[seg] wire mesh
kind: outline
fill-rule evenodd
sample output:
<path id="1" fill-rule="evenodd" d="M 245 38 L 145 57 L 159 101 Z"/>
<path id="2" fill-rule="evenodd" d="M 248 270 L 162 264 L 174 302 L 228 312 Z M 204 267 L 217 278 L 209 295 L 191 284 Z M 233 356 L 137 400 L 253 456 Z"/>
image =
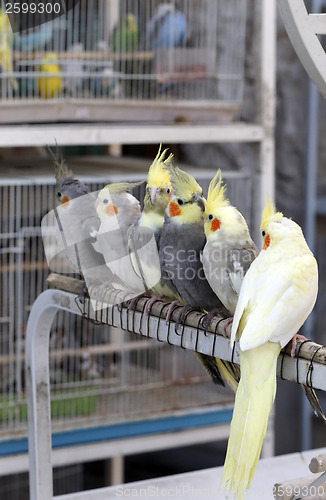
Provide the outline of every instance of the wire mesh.
<path id="1" fill-rule="evenodd" d="M 0 19 L 3 49 L 0 54 L 1 70 L 0 74 L 1 102 L 12 107 L 13 113 L 6 120 L 23 120 L 21 107 L 20 115 L 15 113 L 14 103 L 38 105 L 39 114 L 44 106 L 59 107 L 61 102 L 77 102 L 79 107 L 83 102 L 90 107 L 84 117 L 90 120 L 100 116 L 101 110 L 95 103 L 117 105 L 139 105 L 152 107 L 146 118 L 157 119 L 158 114 L 154 113 L 153 104 L 159 104 L 160 118 L 164 117 L 164 107 L 170 104 L 191 105 L 206 109 L 223 107 L 230 112 L 222 116 L 232 119 L 242 102 L 243 92 L 246 19 L 246 0 L 172 0 L 163 4 L 160 0 L 97 0 L 93 2 L 81 0 L 66 15 L 35 28 L 29 27 L 27 15 L 17 15 L 17 24 L 21 31 L 13 34 L 4 15 Z M 138 106 L 127 114 L 123 106 L 124 112 L 121 119 L 141 119 Z M 75 118 L 83 119 L 83 112 L 80 108 Z M 35 121 L 35 107 L 28 117 Z M 60 118 L 65 117 L 64 109 L 60 108 Z M 66 119 L 71 120 L 75 117 L 67 115 Z"/>
<path id="2" fill-rule="evenodd" d="M 52 431 L 129 421 L 186 410 L 190 408 L 221 404 L 232 401 L 228 390 L 219 390 L 213 385 L 192 353 L 154 340 L 123 332 L 118 329 L 95 325 L 81 317 L 60 311 L 57 315 L 50 335 L 50 367 Z M 27 435 L 27 417 L 24 368 L 25 332 L 28 314 L 35 299 L 46 287 L 46 279 L 49 273 L 43 251 L 40 226 L 41 219 L 55 204 L 53 176 L 31 174 L 31 170 L 25 172 L 20 169 L 18 175 L 0 177 L 0 336 L 0 439 Z M 225 175 L 231 201 L 238 204 L 245 216 L 249 217 L 248 195 L 251 191 L 251 180 L 249 174 L 236 172 Z M 99 189 L 116 178 L 102 171 L 79 177 L 93 189 Z M 211 171 L 203 172 L 196 176 L 205 189 L 212 176 Z M 144 186 L 139 186 L 136 194 L 141 200 L 144 194 Z M 120 173 L 120 180 L 135 177 L 135 173 L 124 176 Z"/>

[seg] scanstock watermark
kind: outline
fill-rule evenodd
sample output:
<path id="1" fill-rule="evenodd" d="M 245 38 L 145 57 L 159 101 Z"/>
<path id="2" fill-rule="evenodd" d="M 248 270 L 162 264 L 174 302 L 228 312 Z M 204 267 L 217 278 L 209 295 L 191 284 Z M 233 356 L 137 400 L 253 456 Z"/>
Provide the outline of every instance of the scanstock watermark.
<path id="1" fill-rule="evenodd" d="M 8 1 L 2 0 L 2 8 L 8 15 L 13 32 L 23 32 L 31 29 L 51 21 L 66 14 L 78 4 L 80 0 L 16 0 Z"/>

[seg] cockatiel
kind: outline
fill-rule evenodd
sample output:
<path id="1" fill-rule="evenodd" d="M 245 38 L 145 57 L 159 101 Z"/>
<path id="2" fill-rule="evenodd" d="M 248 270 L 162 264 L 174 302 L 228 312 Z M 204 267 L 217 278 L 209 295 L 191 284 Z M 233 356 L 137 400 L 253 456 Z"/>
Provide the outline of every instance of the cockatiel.
<path id="1" fill-rule="evenodd" d="M 144 292 L 146 289 L 142 278 L 135 273 L 129 254 L 127 234 L 130 227 L 138 221 L 141 215 L 141 211 L 139 202 L 129 191 L 140 183 L 119 183 L 109 185 L 102 189 L 98 195 L 96 203 L 97 207 L 97 213 L 101 222 L 97 235 L 96 249 L 101 252 L 109 269 L 119 278 L 126 290 L 129 290 L 136 295 Z"/>
<path id="2" fill-rule="evenodd" d="M 161 152 L 161 144 L 154 160 L 149 169 L 144 200 L 144 207 L 141 216 L 135 225 L 131 226 L 128 233 L 129 247 L 133 264 L 137 274 L 143 277 L 146 283 L 146 286 L 153 298 L 147 302 L 145 312 L 149 312 L 152 304 L 159 298 L 167 297 L 172 298 L 176 298 L 169 288 L 161 280 L 161 273 L 158 255 L 161 234 L 164 221 L 164 214 L 172 193 L 172 187 L 170 179 L 170 175 L 167 166 L 172 164 L 173 155 L 171 153 L 166 159 L 167 149 Z M 135 250 L 143 248 L 153 234 L 156 244 L 146 247 L 148 251 L 143 251 L 138 263 L 135 254 Z M 149 281 L 153 284 L 155 286 L 150 286 Z"/>
<path id="3" fill-rule="evenodd" d="M 252 262 L 258 256 L 258 250 L 249 233 L 248 227 L 244 218 L 241 214 L 229 201 L 225 196 L 226 186 L 222 184 L 221 170 L 219 170 L 211 182 L 209 188 L 205 212 L 206 216 L 205 233 L 207 240 L 202 256 L 202 261 L 205 275 L 211 287 L 226 308 L 233 316 L 235 311 L 238 298 L 243 279 Z"/>
<path id="4" fill-rule="evenodd" d="M 239 339 L 241 378 L 236 395 L 235 404 L 222 479 L 223 487 L 240 500 L 249 486 L 255 472 L 267 426 L 268 418 L 276 394 L 276 363 L 280 351 L 296 334 L 310 313 L 316 301 L 318 286 L 318 274 L 317 263 L 305 240 L 300 227 L 296 223 L 277 212 L 273 203 L 268 201 L 263 211 L 261 228 L 263 239 L 263 249 L 251 265 L 244 278 L 235 312 L 231 334 L 231 349 L 236 339 Z"/>
<path id="5" fill-rule="evenodd" d="M 224 308 L 205 278 L 200 256 L 206 242 L 204 231 L 204 220 L 205 200 L 202 195 L 202 189 L 193 177 L 177 167 L 170 167 L 170 174 L 173 192 L 170 202 L 166 210 L 159 251 L 163 284 L 167 285 L 175 295 L 176 299 L 181 298 L 181 303 L 196 309 L 209 310 L 220 308 Z M 208 356 L 198 355 L 215 383 L 225 384 L 219 371 L 222 371 L 229 384 L 230 370 L 232 374 L 230 383 L 235 391 L 236 386 L 231 365 L 220 361 Z M 168 315 L 175 303 L 172 303 Z M 227 375 L 224 370 L 229 371 Z"/>
<path id="6" fill-rule="evenodd" d="M 202 259 L 205 275 L 210 285 L 223 304 L 233 316 L 235 311 L 243 279 L 251 264 L 258 254 L 257 248 L 252 240 L 245 220 L 235 207 L 231 206 L 225 195 L 226 186 L 222 184 L 221 172 L 219 170 L 210 184 L 206 206 L 206 214 L 205 231 L 207 242 L 203 251 Z M 306 396 L 316 416 L 320 413 L 323 419 L 326 419 L 315 392 L 311 387 L 301 384 Z"/>
<path id="7" fill-rule="evenodd" d="M 95 197 L 84 183 L 74 178 L 72 172 L 68 170 L 63 160 L 59 161 L 49 149 L 55 164 L 56 190 L 56 196 L 59 207 L 56 212 L 57 222 L 62 233 L 62 237 L 65 243 L 65 252 L 73 271 L 82 275 L 88 281 L 97 281 L 101 283 L 112 281 L 112 273 L 107 269 L 102 255 L 94 249 L 95 236 L 100 226 L 100 220 L 97 215 L 95 207 Z"/>

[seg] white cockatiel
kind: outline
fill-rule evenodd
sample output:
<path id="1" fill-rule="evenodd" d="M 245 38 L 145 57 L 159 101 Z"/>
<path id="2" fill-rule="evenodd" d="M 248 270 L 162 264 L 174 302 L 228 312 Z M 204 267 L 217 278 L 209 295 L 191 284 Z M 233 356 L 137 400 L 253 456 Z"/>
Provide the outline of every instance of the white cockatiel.
<path id="1" fill-rule="evenodd" d="M 261 252 L 251 265 L 244 278 L 234 316 L 231 335 L 231 349 L 236 339 L 239 339 L 241 378 L 237 391 L 226 457 L 222 479 L 222 483 L 231 494 L 241 499 L 249 486 L 255 472 L 267 426 L 268 418 L 276 393 L 276 363 L 280 351 L 291 339 L 295 339 L 298 331 L 312 310 L 316 300 L 318 288 L 318 272 L 317 263 L 305 240 L 300 227 L 293 221 L 276 212 L 274 204 L 270 200 L 263 211 L 261 228 L 264 244 Z"/>
<path id="2" fill-rule="evenodd" d="M 133 267 L 129 254 L 127 233 L 130 226 L 136 223 L 141 215 L 141 211 L 139 202 L 129 191 L 140 183 L 117 183 L 111 184 L 102 189 L 98 195 L 96 203 L 96 210 L 101 222 L 97 235 L 96 249 L 101 252 L 109 269 L 119 278 L 126 290 L 130 290 L 137 295 L 145 291 L 143 280 L 137 275 Z"/>

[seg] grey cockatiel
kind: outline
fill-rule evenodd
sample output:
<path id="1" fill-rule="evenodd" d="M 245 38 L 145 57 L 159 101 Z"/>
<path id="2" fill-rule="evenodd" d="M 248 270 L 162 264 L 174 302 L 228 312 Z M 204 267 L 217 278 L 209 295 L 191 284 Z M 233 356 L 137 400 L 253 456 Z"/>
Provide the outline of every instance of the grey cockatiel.
<path id="1" fill-rule="evenodd" d="M 159 254 L 162 274 L 162 281 L 175 293 L 176 297 L 181 297 L 183 303 L 193 308 L 200 309 L 205 311 L 223 307 L 220 301 L 214 293 L 205 277 L 200 257 L 206 242 L 204 231 L 204 220 L 205 200 L 202 195 L 202 189 L 192 176 L 176 167 L 172 167 L 170 171 L 173 193 L 165 214 L 165 220 L 162 231 Z M 198 355 L 215 383 L 224 384 L 220 371 L 235 391 L 236 385 L 233 372 L 233 365 L 215 359 L 209 356 Z"/>
<path id="2" fill-rule="evenodd" d="M 71 266 L 70 272 L 73 271 L 82 275 L 88 284 L 91 281 L 96 281 L 100 283 L 107 282 L 111 282 L 113 277 L 112 273 L 106 268 L 104 259 L 102 255 L 94 249 L 94 244 L 97 232 L 100 226 L 100 220 L 96 212 L 95 203 L 95 195 L 89 191 L 88 187 L 82 182 L 74 178 L 72 172 L 68 170 L 64 162 L 55 160 L 56 192 L 56 196 L 58 203 L 58 208 L 55 210 L 56 220 L 60 230 L 65 252 Z"/>
<path id="3" fill-rule="evenodd" d="M 202 261 L 205 275 L 211 287 L 233 317 L 243 279 L 252 262 L 258 256 L 258 250 L 255 244 L 251 239 L 246 221 L 239 211 L 225 198 L 225 187 L 222 182 L 220 169 L 217 174 L 210 183 L 205 212 L 206 217 L 205 230 L 207 241 L 202 254 Z"/>

